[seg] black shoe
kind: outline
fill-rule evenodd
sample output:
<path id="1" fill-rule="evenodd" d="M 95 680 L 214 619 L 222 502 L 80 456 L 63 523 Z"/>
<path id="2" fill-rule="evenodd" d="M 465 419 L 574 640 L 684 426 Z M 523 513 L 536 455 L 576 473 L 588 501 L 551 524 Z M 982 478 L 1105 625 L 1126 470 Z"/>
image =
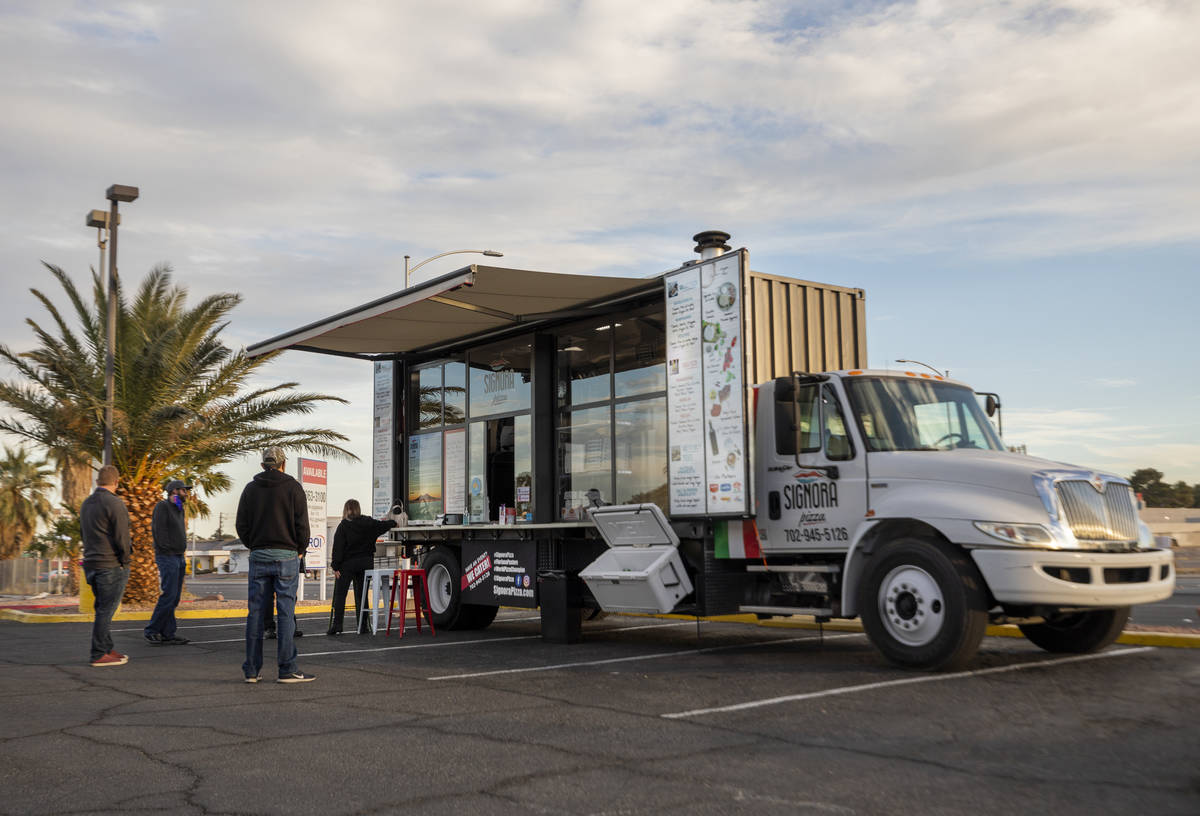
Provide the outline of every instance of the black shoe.
<path id="1" fill-rule="evenodd" d="M 339 636 L 343 634 L 342 630 L 334 629 L 329 629 L 326 633 L 327 636 Z"/>
<path id="2" fill-rule="evenodd" d="M 147 642 L 152 645 L 159 646 L 167 642 L 167 640 L 161 634 L 155 633 L 150 634 L 145 634 L 144 637 Z"/>
<path id="3" fill-rule="evenodd" d="M 298 671 L 291 674 L 279 677 L 278 682 L 281 683 L 299 683 L 310 682 L 316 678 L 312 675 L 303 673 L 303 672 Z"/>
<path id="4" fill-rule="evenodd" d="M 294 633 L 294 637 L 299 638 L 297 637 L 302 637 L 304 634 L 301 630 L 297 629 Z"/>
<path id="5" fill-rule="evenodd" d="M 276 630 L 271 630 L 265 631 L 264 636 L 265 639 L 276 639 L 277 637 Z"/>
<path id="6" fill-rule="evenodd" d="M 166 645 L 184 645 L 191 642 L 189 639 L 176 635 L 169 638 L 163 638 L 162 642 Z"/>

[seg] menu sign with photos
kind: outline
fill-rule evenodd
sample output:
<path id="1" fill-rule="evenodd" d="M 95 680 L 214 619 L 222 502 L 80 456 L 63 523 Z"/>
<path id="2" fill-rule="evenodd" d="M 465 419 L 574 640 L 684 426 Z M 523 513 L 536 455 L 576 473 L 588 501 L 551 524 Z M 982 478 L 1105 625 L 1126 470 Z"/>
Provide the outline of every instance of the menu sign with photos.
<path id="1" fill-rule="evenodd" d="M 371 495 L 372 515 L 377 519 L 388 513 L 393 501 L 393 398 L 393 362 L 374 362 L 374 390 L 373 411 L 372 490 Z"/>
<path id="2" fill-rule="evenodd" d="M 735 514 L 747 511 L 748 479 L 742 325 L 742 266 L 744 253 L 739 250 L 666 275 L 667 379 L 669 423 L 668 453 L 670 482 L 670 508 L 672 515 Z"/>

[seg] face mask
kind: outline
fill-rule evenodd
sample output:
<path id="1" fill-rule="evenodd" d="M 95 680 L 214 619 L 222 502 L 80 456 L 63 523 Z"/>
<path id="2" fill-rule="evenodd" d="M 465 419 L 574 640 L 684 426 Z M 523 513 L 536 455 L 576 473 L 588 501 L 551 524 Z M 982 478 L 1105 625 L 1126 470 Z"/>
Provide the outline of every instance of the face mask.
<path id="1" fill-rule="evenodd" d="M 177 508 L 182 509 L 183 500 L 182 497 L 177 494 L 171 497 L 171 501 Z"/>

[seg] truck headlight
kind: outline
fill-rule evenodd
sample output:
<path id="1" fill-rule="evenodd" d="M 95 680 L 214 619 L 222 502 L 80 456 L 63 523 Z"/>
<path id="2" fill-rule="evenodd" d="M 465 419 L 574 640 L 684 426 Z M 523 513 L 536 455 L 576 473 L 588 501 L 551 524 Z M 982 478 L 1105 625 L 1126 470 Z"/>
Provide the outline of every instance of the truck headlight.
<path id="1" fill-rule="evenodd" d="M 1145 522 L 1139 519 L 1138 522 L 1138 548 L 1145 550 L 1158 548 L 1157 542 L 1153 533 Z"/>
<path id="2" fill-rule="evenodd" d="M 1043 525 L 974 521 L 974 526 L 987 535 L 1010 544 L 1044 546 L 1053 544 L 1054 540 L 1050 532 Z"/>

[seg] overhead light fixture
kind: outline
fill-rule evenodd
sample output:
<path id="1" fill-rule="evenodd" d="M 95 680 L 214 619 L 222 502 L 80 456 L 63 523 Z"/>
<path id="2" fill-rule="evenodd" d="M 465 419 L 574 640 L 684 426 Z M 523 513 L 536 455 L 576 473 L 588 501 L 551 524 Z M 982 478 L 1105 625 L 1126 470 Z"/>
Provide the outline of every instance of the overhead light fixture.
<path id="1" fill-rule="evenodd" d="M 576 345 L 573 345 L 560 349 L 560 351 L 571 352 L 582 352 L 583 350 L 582 348 Z"/>
<path id="2" fill-rule="evenodd" d="M 605 331 L 615 327 L 619 327 L 623 324 L 617 322 L 610 325 L 606 325 L 602 326 L 596 328 L 595 331 Z"/>

